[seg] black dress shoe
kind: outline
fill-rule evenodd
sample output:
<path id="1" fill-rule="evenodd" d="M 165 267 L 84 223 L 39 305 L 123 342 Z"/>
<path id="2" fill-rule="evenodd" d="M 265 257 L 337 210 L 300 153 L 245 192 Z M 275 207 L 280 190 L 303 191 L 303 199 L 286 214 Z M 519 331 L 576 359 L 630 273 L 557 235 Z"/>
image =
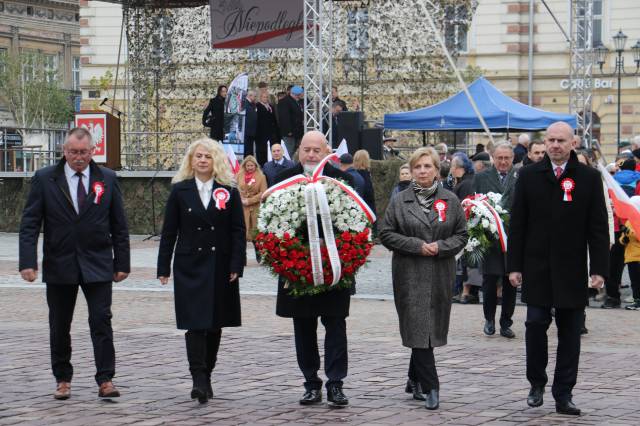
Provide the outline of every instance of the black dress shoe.
<path id="1" fill-rule="evenodd" d="M 532 387 L 529 393 L 527 400 L 527 404 L 531 407 L 538 407 L 542 405 L 543 404 L 543 400 L 544 388 L 542 387 L 541 387 L 536 386 Z"/>
<path id="2" fill-rule="evenodd" d="M 330 406 L 334 406 L 341 407 L 347 406 L 349 403 L 348 398 L 344 394 L 341 387 L 337 386 L 331 386 L 327 388 L 327 399 Z"/>
<path id="3" fill-rule="evenodd" d="M 314 404 L 319 403 L 322 401 L 322 390 L 320 389 L 312 389 L 305 391 L 305 392 L 303 396 L 298 402 L 302 405 L 310 405 Z"/>
<path id="4" fill-rule="evenodd" d="M 429 393 L 425 394 L 425 408 L 431 410 L 435 410 L 439 408 L 439 391 L 435 389 L 432 389 Z"/>
<path id="5" fill-rule="evenodd" d="M 405 391 L 407 393 L 413 394 L 413 399 L 418 400 L 424 401 L 425 399 L 424 394 L 423 396 L 421 384 L 410 379 L 409 379 L 406 384 Z"/>
<path id="6" fill-rule="evenodd" d="M 556 401 L 556 412 L 560 414 L 578 416 L 581 414 L 581 410 L 577 408 L 571 400 L 566 400 L 564 401 Z"/>
<path id="7" fill-rule="evenodd" d="M 211 383 L 208 383 L 206 392 L 208 400 L 213 398 L 213 391 Z"/>
<path id="8" fill-rule="evenodd" d="M 483 330 L 486 335 L 494 335 L 495 333 L 495 321 L 491 320 L 492 321 L 486 320 L 488 321 L 485 321 L 484 329 Z"/>
<path id="9" fill-rule="evenodd" d="M 516 337 L 515 333 L 508 327 L 501 327 L 500 330 L 500 335 L 507 338 L 511 339 Z"/>

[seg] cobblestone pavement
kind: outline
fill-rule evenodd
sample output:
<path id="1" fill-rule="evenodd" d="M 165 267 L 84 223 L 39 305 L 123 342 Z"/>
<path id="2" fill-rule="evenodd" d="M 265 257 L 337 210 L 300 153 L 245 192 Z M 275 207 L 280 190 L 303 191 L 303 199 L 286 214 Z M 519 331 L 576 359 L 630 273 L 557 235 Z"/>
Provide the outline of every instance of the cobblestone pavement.
<path id="1" fill-rule="evenodd" d="M 435 350 L 441 385 L 441 408 L 432 413 L 404 392 L 409 350 L 401 346 L 393 301 L 354 298 L 348 323 L 350 370 L 344 386 L 351 403 L 347 409 L 331 409 L 324 405 L 303 408 L 296 402 L 302 393 L 302 379 L 296 363 L 291 321 L 274 316 L 275 298 L 271 295 L 243 294 L 243 327 L 225 330 L 214 376 L 214 399 L 204 406 L 189 400 L 190 382 L 182 333 L 176 329 L 171 291 L 152 291 L 153 267 L 135 252 L 149 249 L 148 262 L 154 257 L 152 243 L 133 241 L 135 272 L 126 284 L 114 286 L 113 319 L 117 358 L 116 384 L 124 395 L 113 401 L 99 401 L 93 377 L 94 371 L 85 300 L 79 296 L 72 332 L 75 373 L 70 401 L 55 401 L 51 396 L 54 386 L 49 364 L 47 310 L 41 285 L 22 286 L 16 277 L 16 246 L 6 246 L 15 236 L 0 235 L 0 387 L 0 424 L 64 425 L 127 424 L 153 425 L 246 424 L 257 425 L 288 424 L 350 424 L 385 425 L 416 424 L 497 425 L 520 424 L 599 424 L 640 425 L 640 371 L 637 360 L 640 356 L 640 314 L 631 311 L 588 309 L 589 334 L 583 338 L 579 377 L 573 400 L 584 411 L 579 419 L 556 414 L 548 388 L 543 407 L 529 408 L 525 401 L 528 390 L 524 365 L 524 307 L 518 306 L 514 315 L 516 340 L 482 335 L 482 311 L 479 305 L 453 305 L 449 345 Z M 379 249 L 368 268 L 372 281 L 377 281 L 381 289 L 389 287 L 388 254 Z M 555 326 L 550 327 L 550 377 L 555 360 Z M 370 294 L 367 280 L 359 277 L 362 293 Z M 272 286 L 271 277 L 262 280 Z M 137 271 L 142 265 L 149 271 Z"/>

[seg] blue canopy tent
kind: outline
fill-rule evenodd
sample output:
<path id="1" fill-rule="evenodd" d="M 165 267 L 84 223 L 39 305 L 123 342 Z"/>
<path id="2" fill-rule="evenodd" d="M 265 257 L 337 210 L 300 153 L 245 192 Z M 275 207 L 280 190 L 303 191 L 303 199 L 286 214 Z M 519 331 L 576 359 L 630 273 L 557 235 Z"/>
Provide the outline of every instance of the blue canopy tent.
<path id="1" fill-rule="evenodd" d="M 504 94 L 482 76 L 467 87 L 489 129 L 498 132 L 521 131 L 529 131 L 545 129 L 554 122 L 563 121 L 576 128 L 576 119 L 574 115 L 554 113 L 549 112 L 520 103 Z M 391 130 L 438 131 L 483 131 L 483 126 L 474 111 L 464 91 L 432 106 L 405 112 L 385 114 L 384 119 L 384 128 Z"/>

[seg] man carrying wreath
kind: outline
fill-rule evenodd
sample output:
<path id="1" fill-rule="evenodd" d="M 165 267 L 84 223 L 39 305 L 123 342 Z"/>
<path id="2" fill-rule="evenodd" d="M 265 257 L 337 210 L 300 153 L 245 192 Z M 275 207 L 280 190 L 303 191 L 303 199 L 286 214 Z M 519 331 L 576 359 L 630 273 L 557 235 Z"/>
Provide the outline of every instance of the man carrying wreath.
<path id="1" fill-rule="evenodd" d="M 350 289 L 346 288 L 327 291 L 318 295 L 294 297 L 290 295 L 283 278 L 279 278 L 276 313 L 280 317 L 293 318 L 294 333 L 298 365 L 305 378 L 305 392 L 300 402 L 303 406 L 322 402 L 322 381 L 317 374 L 320 367 L 320 359 L 317 340 L 317 325 L 319 317 L 325 328 L 325 345 L 324 368 L 328 380 L 326 384 L 328 401 L 331 405 L 340 406 L 348 405 L 348 400 L 342 391 L 343 381 L 347 374 L 348 366 L 346 319 L 349 313 L 350 299 Z M 310 131 L 303 136 L 298 152 L 299 164 L 277 175 L 275 181 L 277 183 L 299 174 L 310 176 L 316 167 L 328 154 L 330 149 L 323 134 L 318 131 Z M 348 185 L 353 186 L 352 177 L 327 163 L 323 170 L 323 175 L 345 181 Z"/>

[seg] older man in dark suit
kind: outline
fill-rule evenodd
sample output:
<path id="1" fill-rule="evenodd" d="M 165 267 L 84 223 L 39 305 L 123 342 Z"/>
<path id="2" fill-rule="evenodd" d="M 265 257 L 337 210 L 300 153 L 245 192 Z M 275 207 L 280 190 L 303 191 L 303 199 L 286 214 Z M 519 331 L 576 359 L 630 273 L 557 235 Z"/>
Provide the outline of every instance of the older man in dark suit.
<path id="1" fill-rule="evenodd" d="M 509 284 L 505 267 L 506 258 L 497 240 L 491 247 L 483 260 L 482 267 L 483 281 L 482 285 L 483 293 L 483 308 L 485 320 L 484 332 L 487 336 L 495 334 L 495 317 L 497 306 L 497 287 L 498 281 L 502 280 L 502 307 L 500 319 L 500 335 L 507 338 L 514 338 L 515 334 L 511 329 L 513 312 L 515 308 L 516 292 Z M 514 153 L 511 144 L 507 142 L 500 142 L 494 146 L 491 154 L 493 159 L 493 166 L 477 174 L 474 179 L 474 192 L 482 194 L 492 192 L 502 194 L 502 205 L 505 209 L 510 210 L 513 191 L 517 178 L 517 173 L 513 166 Z"/>
<path id="2" fill-rule="evenodd" d="M 600 173 L 596 170 L 579 162 L 573 149 L 573 131 L 567 123 L 559 122 L 548 127 L 545 139 L 547 154 L 543 160 L 522 169 L 516 185 L 511 217 L 508 258 L 509 280 L 514 287 L 522 284 L 522 300 L 527 303 L 526 344 L 527 379 L 532 386 L 526 403 L 533 407 L 542 406 L 544 389 L 547 382 L 546 366 L 548 361 L 547 330 L 552 320 L 551 309 L 555 308 L 555 320 L 558 331 L 557 357 L 552 391 L 558 414 L 579 415 L 581 411 L 572 403 L 572 390 L 577 380 L 580 349 L 580 333 L 588 298 L 587 285 L 589 274 L 593 288 L 602 288 L 608 270 L 609 256 L 609 235 L 604 193 Z"/>
<path id="3" fill-rule="evenodd" d="M 57 386 L 54 396 L 57 400 L 70 398 L 72 374 L 70 330 L 78 289 L 82 289 L 88 305 L 90 328 L 97 371 L 95 379 L 99 387 L 99 396 L 109 398 L 120 396 L 112 381 L 115 371 L 115 355 L 111 322 L 112 281 L 119 282 L 126 278 L 130 270 L 129 236 L 122 198 L 114 172 L 92 162 L 94 147 L 90 133 L 84 128 L 75 128 L 68 133 L 64 146 L 64 157 L 59 164 L 37 171 L 32 179 L 31 188 L 23 214 L 19 239 L 19 269 L 24 281 L 33 282 L 37 277 L 37 248 L 40 229 L 44 222 L 43 277 L 49 309 L 50 342 L 52 367 Z"/>
<path id="4" fill-rule="evenodd" d="M 326 329 L 324 366 L 327 377 L 327 398 L 330 404 L 337 406 L 348 406 L 348 400 L 342 391 L 343 381 L 347 374 L 348 365 L 346 319 L 349 313 L 350 299 L 350 289 L 331 290 L 316 296 L 292 297 L 285 287 L 285 281 L 280 279 L 278 285 L 276 315 L 293 319 L 295 341 L 298 364 L 305 378 L 305 392 L 300 402 L 303 406 L 322 402 L 322 381 L 317 374 L 320 367 L 320 360 L 317 339 L 318 316 Z M 300 174 L 310 175 L 320 162 L 331 151 L 322 132 L 312 131 L 305 134 L 300 145 L 299 157 L 300 163 L 277 176 L 276 183 L 291 177 Z M 328 164 L 323 169 L 323 175 L 344 180 L 348 185 L 353 186 L 352 176 Z"/>

